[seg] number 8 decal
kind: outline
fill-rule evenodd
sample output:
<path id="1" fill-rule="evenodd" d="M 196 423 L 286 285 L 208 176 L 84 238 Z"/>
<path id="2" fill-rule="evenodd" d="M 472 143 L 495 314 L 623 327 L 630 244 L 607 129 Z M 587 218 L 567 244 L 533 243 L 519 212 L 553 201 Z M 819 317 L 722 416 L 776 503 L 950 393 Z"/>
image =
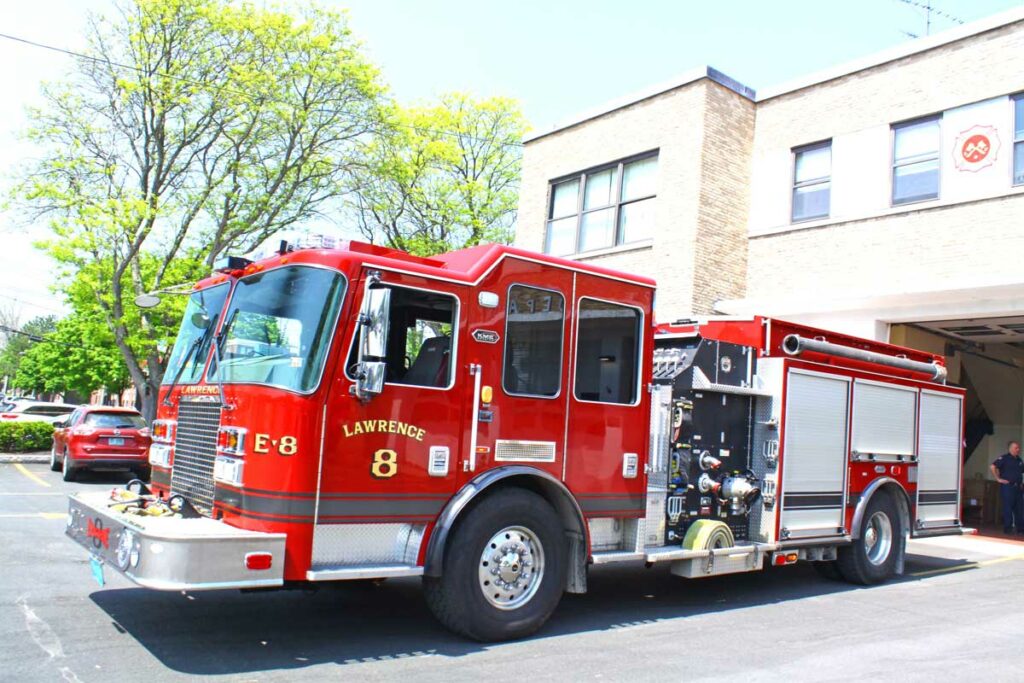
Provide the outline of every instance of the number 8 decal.
<path id="1" fill-rule="evenodd" d="M 397 474 L 397 454 L 394 450 L 386 449 L 380 449 L 374 453 L 371 469 L 371 474 L 377 478 L 389 478 Z"/>

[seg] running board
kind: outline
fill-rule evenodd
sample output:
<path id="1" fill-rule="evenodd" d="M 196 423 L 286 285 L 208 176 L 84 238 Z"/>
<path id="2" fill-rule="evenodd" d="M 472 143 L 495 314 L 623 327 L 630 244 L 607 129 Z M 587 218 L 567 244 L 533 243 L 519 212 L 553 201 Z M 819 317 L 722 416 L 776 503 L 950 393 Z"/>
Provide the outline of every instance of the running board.
<path id="1" fill-rule="evenodd" d="M 424 568 L 419 566 L 387 564 L 385 565 L 354 565 L 334 567 L 321 567 L 306 571 L 306 580 L 313 581 L 352 580 L 386 578 L 417 576 L 423 575 Z"/>

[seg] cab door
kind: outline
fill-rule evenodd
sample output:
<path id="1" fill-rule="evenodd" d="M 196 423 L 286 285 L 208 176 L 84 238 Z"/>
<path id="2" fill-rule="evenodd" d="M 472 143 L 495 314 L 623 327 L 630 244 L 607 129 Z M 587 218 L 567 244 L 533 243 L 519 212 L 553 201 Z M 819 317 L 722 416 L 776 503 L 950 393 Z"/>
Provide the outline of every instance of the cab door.
<path id="1" fill-rule="evenodd" d="M 561 480 L 565 453 L 565 416 L 568 389 L 567 348 L 571 333 L 572 272 L 544 267 L 531 262 L 509 259 L 478 287 L 478 300 L 471 302 L 470 329 L 467 338 L 467 358 L 480 369 L 481 396 L 475 407 L 470 399 L 465 480 L 493 467 L 526 466 L 546 472 Z M 467 375 L 467 381 L 475 382 L 477 375 Z"/>
<path id="2" fill-rule="evenodd" d="M 651 351 L 648 347 L 652 291 L 646 288 L 633 287 L 593 276 L 579 274 L 576 282 L 574 312 L 575 325 L 571 360 L 572 383 L 568 415 L 565 479 L 587 517 L 638 517 L 645 513 L 645 480 L 643 468 L 647 452 L 649 403 L 644 374 Z"/>
<path id="3" fill-rule="evenodd" d="M 335 384 L 326 406 L 323 459 L 316 511 L 312 565 L 315 570 L 355 564 L 377 563 L 415 565 L 425 526 L 434 520 L 455 490 L 466 410 L 462 400 L 468 375 L 460 370 L 465 322 L 465 289 L 459 285 L 406 274 L 383 271 L 378 286 L 390 290 L 384 384 L 380 393 L 362 400 L 354 395 L 355 371 L 359 361 L 360 327 L 354 321 L 347 335 L 348 353 L 344 373 Z M 367 290 L 364 282 L 356 285 L 355 310 L 359 308 Z"/>

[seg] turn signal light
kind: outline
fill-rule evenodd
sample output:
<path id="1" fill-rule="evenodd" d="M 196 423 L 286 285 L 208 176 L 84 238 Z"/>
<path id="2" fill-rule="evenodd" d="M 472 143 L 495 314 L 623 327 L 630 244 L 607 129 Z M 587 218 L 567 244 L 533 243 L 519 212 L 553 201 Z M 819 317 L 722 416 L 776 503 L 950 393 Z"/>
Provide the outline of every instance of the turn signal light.
<path id="1" fill-rule="evenodd" d="M 220 427 L 218 434 L 218 451 L 227 454 L 237 456 L 243 456 L 245 453 L 245 438 L 247 429 L 238 427 Z"/>
<path id="2" fill-rule="evenodd" d="M 272 565 L 272 554 L 268 552 L 252 552 L 245 555 L 245 565 L 247 569 L 257 571 L 270 569 Z"/>
<path id="3" fill-rule="evenodd" d="M 174 442 L 176 422 L 172 420 L 167 420 L 159 419 L 152 422 L 152 440 L 158 443 L 165 443 L 169 444 Z"/>

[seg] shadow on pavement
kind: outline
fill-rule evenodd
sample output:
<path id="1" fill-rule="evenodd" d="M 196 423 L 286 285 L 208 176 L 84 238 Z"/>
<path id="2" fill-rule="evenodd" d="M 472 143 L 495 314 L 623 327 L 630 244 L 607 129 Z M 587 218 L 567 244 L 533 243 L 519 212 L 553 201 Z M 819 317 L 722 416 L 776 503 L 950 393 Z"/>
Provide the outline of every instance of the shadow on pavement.
<path id="1" fill-rule="evenodd" d="M 141 589 L 104 590 L 91 593 L 91 599 L 112 618 L 112 627 L 134 637 L 169 669 L 190 675 L 237 674 L 258 671 L 298 669 L 324 663 L 344 664 L 390 660 L 429 655 L 462 656 L 489 647 L 451 635 L 433 619 L 423 600 L 418 579 L 393 579 L 382 584 L 340 582 L 310 593 L 302 590 L 246 593 L 230 591 L 163 593 Z M 807 564 L 784 568 L 768 568 L 762 572 L 688 581 L 672 576 L 665 565 L 647 569 L 637 565 L 593 568 L 591 572 L 587 595 L 565 595 L 553 617 L 534 639 L 617 628 L 812 597 L 865 588 L 823 579 Z M 910 573 L 936 567 L 974 566 L 966 561 L 907 555 L 907 574 L 898 581 L 916 581 Z"/>

